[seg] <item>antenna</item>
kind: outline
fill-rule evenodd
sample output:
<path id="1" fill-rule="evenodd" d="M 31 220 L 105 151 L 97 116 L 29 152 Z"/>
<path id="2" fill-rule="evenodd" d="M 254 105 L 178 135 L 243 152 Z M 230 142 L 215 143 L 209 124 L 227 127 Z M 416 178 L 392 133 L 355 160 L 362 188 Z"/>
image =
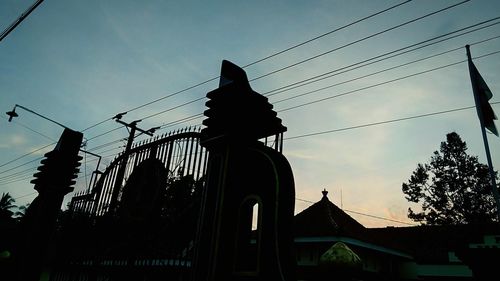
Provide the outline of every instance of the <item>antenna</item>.
<path id="1" fill-rule="evenodd" d="M 340 188 L 340 194 L 341 208 L 343 211 L 343 203 L 342 192 L 342 188 Z"/>

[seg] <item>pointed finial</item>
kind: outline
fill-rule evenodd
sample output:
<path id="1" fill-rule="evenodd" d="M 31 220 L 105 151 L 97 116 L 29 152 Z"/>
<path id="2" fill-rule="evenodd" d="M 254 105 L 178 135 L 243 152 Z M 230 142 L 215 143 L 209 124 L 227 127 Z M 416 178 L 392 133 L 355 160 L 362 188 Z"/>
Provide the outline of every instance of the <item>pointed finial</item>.
<path id="1" fill-rule="evenodd" d="M 328 192 L 326 189 L 326 188 L 322 191 L 323 197 L 323 198 L 327 198 Z"/>

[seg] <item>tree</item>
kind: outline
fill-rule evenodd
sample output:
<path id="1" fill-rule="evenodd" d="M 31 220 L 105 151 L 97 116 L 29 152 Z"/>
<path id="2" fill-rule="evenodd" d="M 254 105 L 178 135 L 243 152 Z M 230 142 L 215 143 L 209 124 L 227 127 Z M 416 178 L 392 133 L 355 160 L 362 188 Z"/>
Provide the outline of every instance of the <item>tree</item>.
<path id="1" fill-rule="evenodd" d="M 16 207 L 15 203 L 15 199 L 8 193 L 2 193 L 2 197 L 0 199 L 0 217 L 3 219 L 11 218 L 13 214 L 12 210 L 11 209 Z"/>
<path id="2" fill-rule="evenodd" d="M 15 212 L 14 215 L 16 219 L 16 220 L 21 221 L 24 217 L 26 214 L 26 212 L 30 204 L 28 203 L 29 204 L 19 206 L 17 209 L 19 210 Z"/>
<path id="3" fill-rule="evenodd" d="M 496 221 L 496 206 L 491 189 L 489 172 L 487 165 L 479 163 L 477 156 L 471 156 L 466 153 L 467 146 L 457 133 L 453 132 L 446 135 L 446 142 L 441 142 L 440 151 L 435 151 L 428 164 L 418 164 L 416 169 L 411 176 L 407 183 L 402 183 L 402 190 L 407 200 L 414 203 L 421 203 L 421 212 L 408 209 L 408 217 L 414 221 L 429 225 L 438 225 L 461 224 L 480 223 Z M 496 172 L 494 178 L 498 178 Z"/>

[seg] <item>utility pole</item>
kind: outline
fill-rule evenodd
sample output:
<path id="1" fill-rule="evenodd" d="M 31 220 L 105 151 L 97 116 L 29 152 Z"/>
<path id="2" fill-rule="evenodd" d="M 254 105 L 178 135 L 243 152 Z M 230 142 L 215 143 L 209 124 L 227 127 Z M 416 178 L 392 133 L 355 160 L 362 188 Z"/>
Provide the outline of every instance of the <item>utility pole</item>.
<path id="1" fill-rule="evenodd" d="M 124 177 L 129 155 L 136 131 L 152 136 L 155 130 L 159 128 L 159 127 L 152 128 L 148 130 L 144 130 L 137 127 L 137 123 L 141 122 L 143 120 L 136 120 L 129 123 L 126 123 L 121 120 L 121 118 L 125 113 L 121 113 L 112 118 L 117 122 L 125 126 L 129 129 L 129 136 L 127 142 L 126 147 L 123 153 L 123 158 L 119 167 L 116 178 L 110 203 L 109 210 L 113 212 L 116 210 L 117 204 L 118 196 Z"/>

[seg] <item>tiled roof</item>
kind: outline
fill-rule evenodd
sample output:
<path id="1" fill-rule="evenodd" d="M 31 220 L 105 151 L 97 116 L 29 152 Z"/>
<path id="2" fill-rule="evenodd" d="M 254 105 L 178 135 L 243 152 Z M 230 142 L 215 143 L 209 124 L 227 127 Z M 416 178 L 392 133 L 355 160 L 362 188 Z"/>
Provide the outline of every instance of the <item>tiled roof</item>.
<path id="1" fill-rule="evenodd" d="M 295 237 L 314 237 L 337 236 L 352 238 L 372 244 L 409 254 L 414 257 L 417 262 L 432 263 L 448 262 L 448 254 L 470 243 L 482 243 L 483 235 L 490 234 L 500 234 L 500 224 L 496 223 L 476 225 L 421 226 L 403 227 L 366 228 L 330 201 L 326 189 L 323 193 L 323 198 L 295 216 Z"/>
<path id="2" fill-rule="evenodd" d="M 323 193 L 323 198 L 318 202 L 296 215 L 294 219 L 295 237 L 324 236 L 340 235 L 358 238 L 364 236 L 363 234 L 365 227 L 339 208 L 328 199 L 326 189 Z"/>

